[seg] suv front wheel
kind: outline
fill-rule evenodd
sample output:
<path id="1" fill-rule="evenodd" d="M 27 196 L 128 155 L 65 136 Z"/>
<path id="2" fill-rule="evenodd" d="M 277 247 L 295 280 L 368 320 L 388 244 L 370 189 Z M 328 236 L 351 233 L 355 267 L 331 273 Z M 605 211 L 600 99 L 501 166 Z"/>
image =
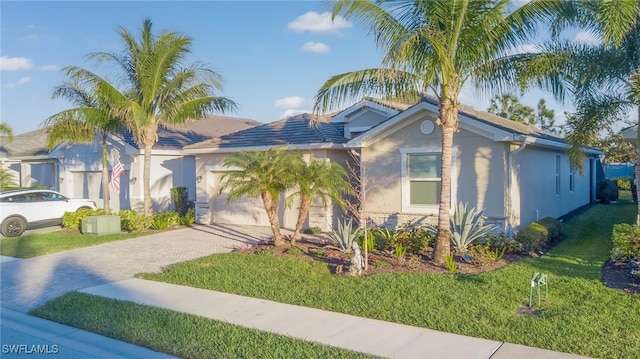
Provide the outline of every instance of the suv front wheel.
<path id="1" fill-rule="evenodd" d="M 3 222 L 1 226 L 1 230 L 2 234 L 6 237 L 17 237 L 22 235 L 26 229 L 27 223 L 23 218 L 17 217 L 9 217 Z"/>

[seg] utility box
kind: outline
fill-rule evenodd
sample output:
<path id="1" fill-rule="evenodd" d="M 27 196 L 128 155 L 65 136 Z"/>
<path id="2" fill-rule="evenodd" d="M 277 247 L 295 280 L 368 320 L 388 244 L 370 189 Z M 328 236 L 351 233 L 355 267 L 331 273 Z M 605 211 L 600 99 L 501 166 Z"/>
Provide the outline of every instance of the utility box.
<path id="1" fill-rule="evenodd" d="M 100 216 L 92 216 L 88 217 L 82 221 L 82 233 L 86 235 L 101 235 L 119 233 L 121 232 L 121 224 L 119 216 L 109 215 L 104 215 Z"/>

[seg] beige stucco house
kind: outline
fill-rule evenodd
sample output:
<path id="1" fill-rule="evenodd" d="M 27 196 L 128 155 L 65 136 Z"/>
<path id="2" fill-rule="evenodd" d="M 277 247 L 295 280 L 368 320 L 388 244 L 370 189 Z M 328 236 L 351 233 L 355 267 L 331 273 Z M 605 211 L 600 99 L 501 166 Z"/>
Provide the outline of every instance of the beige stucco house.
<path id="1" fill-rule="evenodd" d="M 371 99 L 365 99 L 327 119 L 321 119 L 316 126 L 309 126 L 311 115 L 301 115 L 256 127 L 185 147 L 184 153 L 194 155 L 196 172 L 203 180 L 197 184 L 196 201 L 198 220 L 202 223 L 217 223 L 251 225 L 269 225 L 260 199 L 248 198 L 227 204 L 225 193 L 219 194 L 219 179 L 226 169 L 222 165 L 227 156 L 240 150 L 263 150 L 283 144 L 319 159 L 345 164 L 357 156 L 365 188 L 365 211 L 370 222 L 391 227 L 407 221 L 436 221 L 440 182 L 441 132 L 436 123 L 438 103 L 430 98 L 424 98 L 412 106 L 385 103 Z M 596 177 L 595 170 L 601 151 L 585 147 L 584 175 L 571 167 L 563 139 L 552 134 L 462 105 L 459 116 L 459 130 L 454 137 L 452 184 L 452 211 L 457 202 L 468 202 L 474 207 L 485 210 L 486 220 L 494 223 L 507 232 L 547 216 L 558 217 L 595 200 Z M 336 208 L 316 206 L 308 218 L 307 225 L 329 229 L 344 214 Z M 293 227 L 298 208 L 284 209 L 281 205 L 280 221 L 284 227 Z"/>

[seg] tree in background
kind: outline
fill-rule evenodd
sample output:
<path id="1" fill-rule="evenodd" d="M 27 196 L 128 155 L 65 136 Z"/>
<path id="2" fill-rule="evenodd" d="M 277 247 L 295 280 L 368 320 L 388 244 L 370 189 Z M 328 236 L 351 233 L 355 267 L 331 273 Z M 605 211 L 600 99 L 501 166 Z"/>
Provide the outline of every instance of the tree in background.
<path id="1" fill-rule="evenodd" d="M 535 110 L 531 107 L 520 103 L 519 98 L 513 94 L 507 93 L 508 94 L 497 95 L 492 99 L 490 105 L 487 110 L 490 113 L 521 123 L 529 125 L 534 125 L 543 130 L 549 132 L 556 133 L 559 131 L 555 126 L 554 116 L 555 114 L 554 110 L 547 108 L 545 99 L 540 99 Z"/>
<path id="2" fill-rule="evenodd" d="M 274 246 L 281 246 L 285 244 L 283 236 L 280 231 L 278 200 L 281 194 L 294 187 L 297 181 L 295 169 L 306 165 L 298 152 L 288 151 L 284 148 L 279 147 L 263 151 L 244 151 L 233 154 L 225 159 L 224 166 L 229 169 L 221 178 L 219 194 L 227 191 L 227 202 L 235 201 L 243 197 L 258 197 L 262 200 L 274 237 Z"/>
<path id="3" fill-rule="evenodd" d="M 102 171 L 101 181 L 102 185 L 103 208 L 106 212 L 110 210 L 109 202 L 110 198 L 109 188 L 108 153 L 108 135 L 114 133 L 123 125 L 110 113 L 110 106 L 104 102 L 104 97 L 98 93 L 99 89 L 89 83 L 81 83 L 77 81 L 68 81 L 54 88 L 52 99 L 64 98 L 77 107 L 60 112 L 49 117 L 43 122 L 43 126 L 48 127 L 47 148 L 50 151 L 62 142 L 67 141 L 71 143 L 91 143 L 97 139 L 101 143 L 102 153 L 101 159 Z M 66 68 L 67 74 L 74 69 Z"/>
<path id="4" fill-rule="evenodd" d="M 0 135 L 7 137 L 7 141 L 12 141 L 14 137 L 13 130 L 9 125 L 3 122 L 0 122 Z"/>
<path id="5" fill-rule="evenodd" d="M 183 34 L 167 31 L 157 34 L 152 33 L 152 20 L 144 20 L 138 39 L 127 30 L 120 27 L 120 36 L 124 45 L 124 51 L 111 53 L 99 52 L 89 54 L 88 57 L 99 64 L 112 65 L 117 71 L 113 74 L 116 81 L 112 82 L 89 71 L 75 66 L 67 69 L 68 75 L 73 79 L 91 84 L 104 99 L 118 119 L 132 132 L 135 140 L 144 151 L 143 183 L 144 191 L 144 214 L 150 216 L 153 212 L 150 182 L 152 148 L 158 140 L 157 132 L 159 125 L 183 125 L 190 120 L 199 120 L 209 113 L 218 112 L 222 113 L 236 109 L 236 104 L 232 100 L 215 95 L 222 88 L 221 75 L 198 62 L 184 65 L 184 61 L 191 49 L 191 38 Z"/>
<path id="6" fill-rule="evenodd" d="M 505 66 L 497 66 L 519 56 L 519 46 L 529 42 L 535 34 L 537 22 L 554 12 L 553 8 L 564 6 L 562 1 L 531 1 L 514 6 L 505 0 L 489 0 L 483 1 L 463 0 L 457 1 L 445 0 L 388 2 L 351 0 L 331 2 L 333 16 L 339 15 L 362 22 L 370 31 L 377 44 L 385 53 L 380 67 L 335 75 L 327 81 L 316 94 L 315 111 L 326 112 L 343 107 L 345 103 L 350 104 L 364 96 L 387 97 L 398 99 L 414 99 L 430 92 L 437 97 L 439 104 L 437 123 L 442 128 L 441 194 L 439 202 L 438 233 L 433 258 L 436 264 L 445 266 L 445 255 L 450 253 L 451 180 L 453 137 L 458 128 L 459 96 L 463 86 L 469 81 L 481 89 L 493 90 L 515 84 L 513 76 L 503 76 L 505 72 L 514 71 Z"/>

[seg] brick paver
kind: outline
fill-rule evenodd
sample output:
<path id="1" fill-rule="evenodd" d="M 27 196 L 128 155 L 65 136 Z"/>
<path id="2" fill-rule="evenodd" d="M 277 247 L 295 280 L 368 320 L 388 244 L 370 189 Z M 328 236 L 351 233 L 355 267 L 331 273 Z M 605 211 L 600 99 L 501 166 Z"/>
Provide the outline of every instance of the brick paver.
<path id="1" fill-rule="evenodd" d="M 2 305 L 23 311 L 36 307 L 65 293 L 111 282 L 131 278 L 142 272 L 157 272 L 169 265 L 217 253 L 228 252 L 246 243 L 254 243 L 259 240 L 270 236 L 270 229 L 266 227 L 214 226 L 194 226 L 126 240 L 113 242 L 21 260 L 0 260 L 0 300 Z"/>

